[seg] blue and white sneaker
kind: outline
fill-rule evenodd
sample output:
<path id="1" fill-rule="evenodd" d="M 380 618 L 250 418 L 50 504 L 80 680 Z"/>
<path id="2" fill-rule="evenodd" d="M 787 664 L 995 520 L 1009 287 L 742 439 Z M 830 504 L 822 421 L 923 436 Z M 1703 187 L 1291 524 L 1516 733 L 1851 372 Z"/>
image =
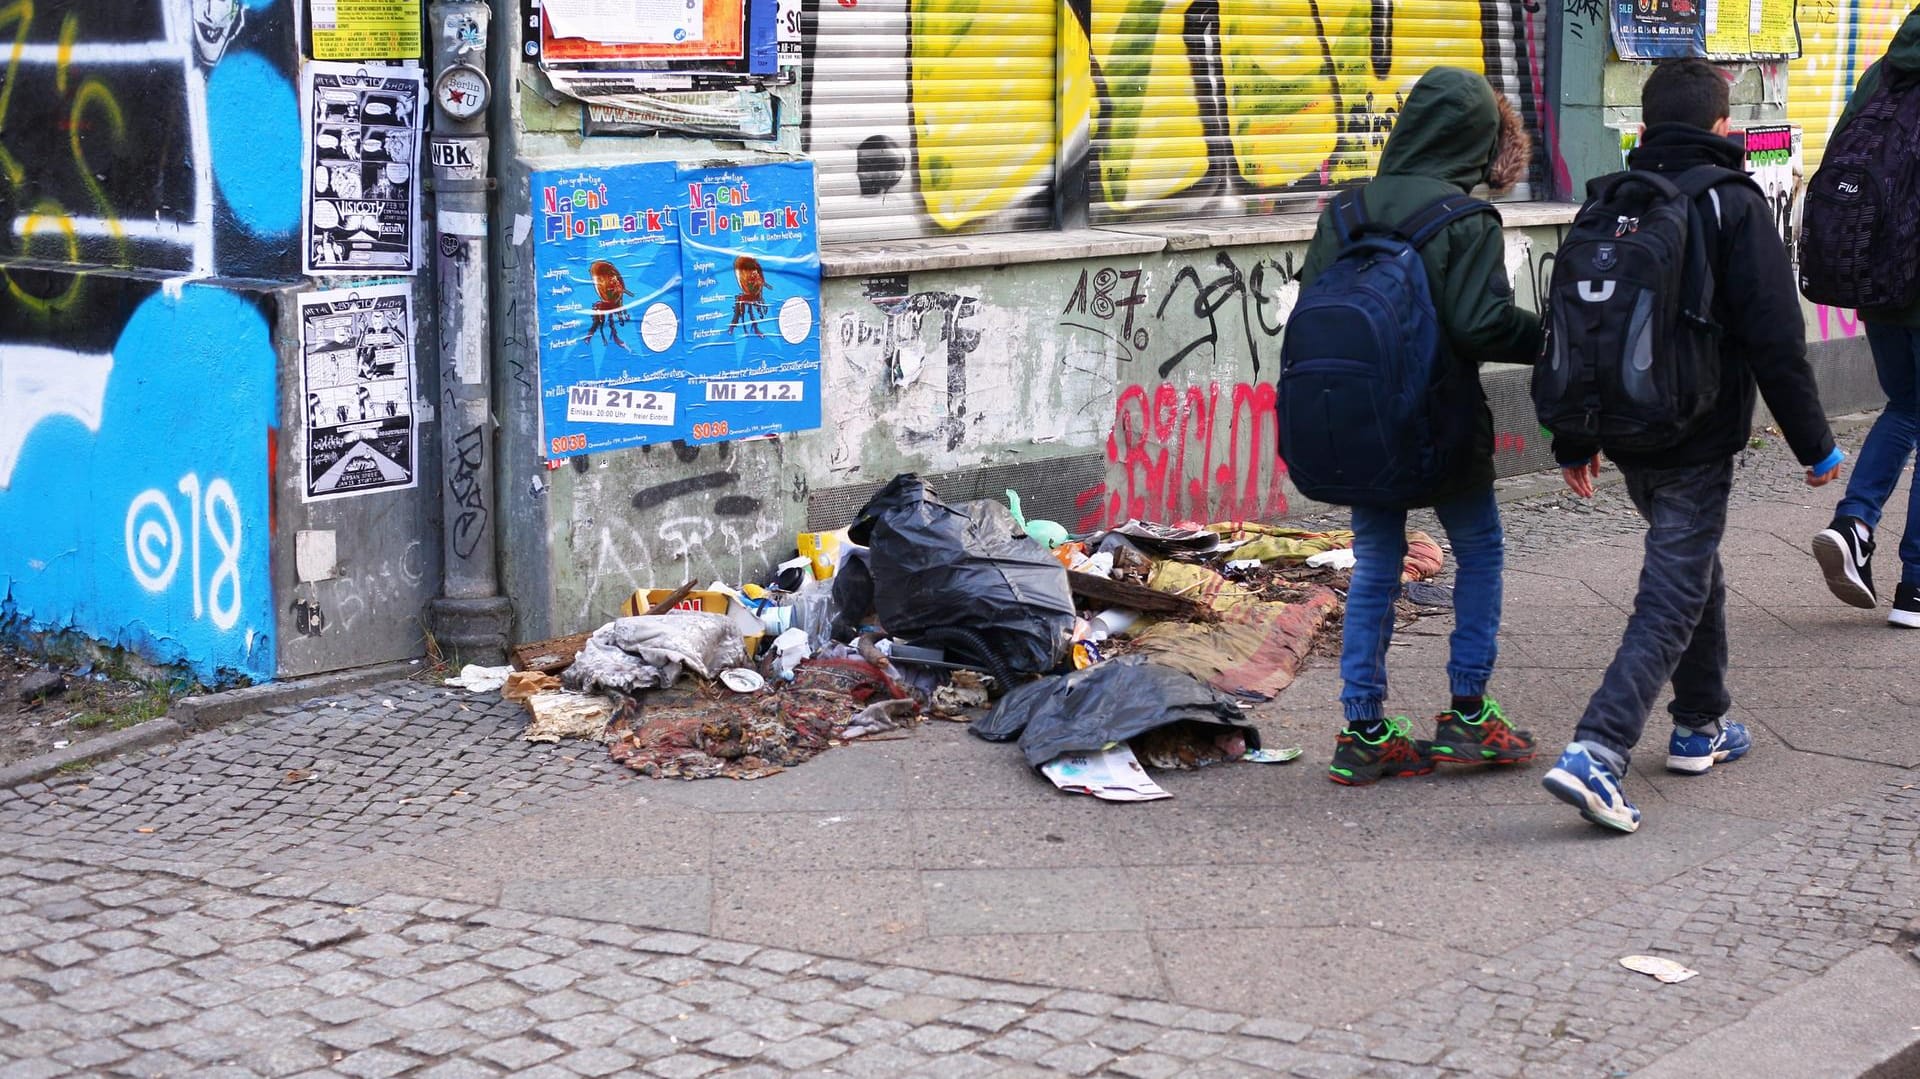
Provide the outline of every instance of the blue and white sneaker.
<path id="1" fill-rule="evenodd" d="M 1642 815 L 1624 796 L 1619 779 L 1605 762 L 1591 755 L 1584 746 L 1576 743 L 1568 746 L 1555 765 L 1543 778 L 1543 786 L 1556 797 L 1579 809 L 1583 817 L 1598 825 L 1626 833 L 1635 832 Z"/>
<path id="2" fill-rule="evenodd" d="M 1744 724 L 1722 720 L 1720 733 L 1713 736 L 1683 733 L 1683 729 L 1676 726 L 1670 738 L 1666 767 L 1670 772 L 1695 775 L 1707 773 L 1715 764 L 1737 760 L 1747 754 L 1752 744 L 1748 730 Z"/>

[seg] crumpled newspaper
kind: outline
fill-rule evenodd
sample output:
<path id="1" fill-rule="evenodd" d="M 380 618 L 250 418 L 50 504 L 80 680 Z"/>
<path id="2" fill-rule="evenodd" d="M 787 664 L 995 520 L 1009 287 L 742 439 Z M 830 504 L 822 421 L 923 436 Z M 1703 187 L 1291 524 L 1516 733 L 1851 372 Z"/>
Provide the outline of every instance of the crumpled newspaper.
<path id="1" fill-rule="evenodd" d="M 684 668 L 703 678 L 712 678 L 721 670 L 742 665 L 746 659 L 741 631 L 732 620 L 723 615 L 682 611 L 660 615 L 627 617 L 614 620 L 593 633 L 572 664 L 562 675 L 563 685 L 577 692 L 670 687 L 678 681 Z"/>

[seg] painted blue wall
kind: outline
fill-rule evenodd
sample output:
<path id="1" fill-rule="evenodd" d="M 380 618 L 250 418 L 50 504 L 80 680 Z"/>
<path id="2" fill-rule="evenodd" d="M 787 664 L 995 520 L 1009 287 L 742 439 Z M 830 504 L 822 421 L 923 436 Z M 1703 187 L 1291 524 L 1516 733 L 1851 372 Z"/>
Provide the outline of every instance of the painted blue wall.
<path id="1" fill-rule="evenodd" d="M 2 29 L 24 47 L 0 54 L 8 94 L 0 129 L 0 613 L 36 629 L 72 629 L 164 662 L 187 664 L 204 679 L 271 678 L 275 670 L 271 481 L 278 395 L 273 331 L 280 301 L 272 283 L 298 280 L 302 170 L 294 0 L 199 4 L 183 0 L 37 0 Z"/>
<path id="2" fill-rule="evenodd" d="M 9 612 L 37 629 L 73 629 L 160 661 L 186 663 L 205 679 L 270 678 L 274 669 L 270 477 L 277 395 L 271 323 L 273 298 L 200 283 L 173 290 L 123 277 L 75 278 L 89 297 L 89 314 L 119 328 L 106 348 L 90 347 L 98 333 L 67 333 L 58 341 L 0 343 L 0 574 Z"/>

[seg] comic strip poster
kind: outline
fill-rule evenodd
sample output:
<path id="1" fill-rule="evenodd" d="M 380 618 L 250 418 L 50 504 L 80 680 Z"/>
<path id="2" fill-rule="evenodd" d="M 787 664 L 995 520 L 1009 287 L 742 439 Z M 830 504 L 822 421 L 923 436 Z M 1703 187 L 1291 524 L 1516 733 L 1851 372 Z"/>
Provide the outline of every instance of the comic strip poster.
<path id="1" fill-rule="evenodd" d="M 550 459 L 677 440 L 697 444 L 819 427 L 819 263 L 810 164 L 684 170 L 669 162 L 534 173 L 536 301 L 539 335 L 542 450 Z"/>
<path id="2" fill-rule="evenodd" d="M 414 274 L 418 267 L 419 188 L 417 164 L 420 138 L 423 82 L 420 70 L 380 65 L 315 63 L 307 65 L 306 98 L 309 193 L 306 201 L 304 266 L 307 274 Z"/>
<path id="3" fill-rule="evenodd" d="M 301 369 L 307 424 L 302 482 L 305 500 L 316 501 L 415 487 L 417 480 L 416 454 L 414 329 L 408 285 L 386 285 L 307 293 L 299 297 L 303 351 Z"/>

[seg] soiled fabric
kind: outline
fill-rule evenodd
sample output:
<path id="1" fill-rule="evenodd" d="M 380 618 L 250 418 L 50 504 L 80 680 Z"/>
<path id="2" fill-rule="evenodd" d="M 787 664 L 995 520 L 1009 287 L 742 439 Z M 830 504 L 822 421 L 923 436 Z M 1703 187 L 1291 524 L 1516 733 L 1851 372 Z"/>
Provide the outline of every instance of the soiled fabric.
<path id="1" fill-rule="evenodd" d="M 745 663 L 744 643 L 739 628 L 727 616 L 683 611 L 654 616 L 638 616 L 616 619 L 595 631 L 562 677 L 565 687 L 576 692 L 619 691 L 673 686 L 685 668 L 703 678 L 712 678 L 721 670 Z"/>
<path id="2" fill-rule="evenodd" d="M 1245 721 L 1240 705 L 1186 673 L 1150 662 L 1145 656 L 1125 656 L 1065 675 L 1052 676 L 1022 685 L 1005 695 L 991 712 L 970 724 L 970 733 L 989 741 L 1017 741 L 1028 763 L 1036 768 L 1066 753 L 1091 753 L 1171 724 L 1192 723 L 1220 733 L 1236 734 L 1247 748 L 1259 748 L 1259 731 Z"/>
<path id="3" fill-rule="evenodd" d="M 658 778 L 704 779 L 720 776 L 745 780 L 774 774 L 817 755 L 853 723 L 871 728 L 877 713 L 885 712 L 896 725 L 908 707 L 874 708 L 887 702 L 912 701 L 910 691 L 874 666 L 856 658 L 805 661 L 795 672 L 795 681 L 772 693 L 685 698 L 661 702 L 626 697 L 609 728 L 611 758 L 642 774 Z"/>
<path id="4" fill-rule="evenodd" d="M 1220 623 L 1160 622 L 1135 637 L 1131 650 L 1160 665 L 1182 671 L 1223 692 L 1250 699 L 1269 700 L 1291 684 L 1328 615 L 1339 606 L 1339 600 L 1330 589 L 1315 587 L 1303 599 L 1292 603 L 1248 601 L 1224 609 Z"/>
<path id="5" fill-rule="evenodd" d="M 1350 546 L 1353 538 L 1351 531 L 1333 530 L 1319 532 L 1254 522 L 1237 521 L 1212 524 L 1207 527 L 1225 542 L 1238 544 L 1227 557 L 1232 560 L 1256 559 L 1263 562 L 1278 561 L 1293 563 L 1303 562 L 1313 555 Z"/>

